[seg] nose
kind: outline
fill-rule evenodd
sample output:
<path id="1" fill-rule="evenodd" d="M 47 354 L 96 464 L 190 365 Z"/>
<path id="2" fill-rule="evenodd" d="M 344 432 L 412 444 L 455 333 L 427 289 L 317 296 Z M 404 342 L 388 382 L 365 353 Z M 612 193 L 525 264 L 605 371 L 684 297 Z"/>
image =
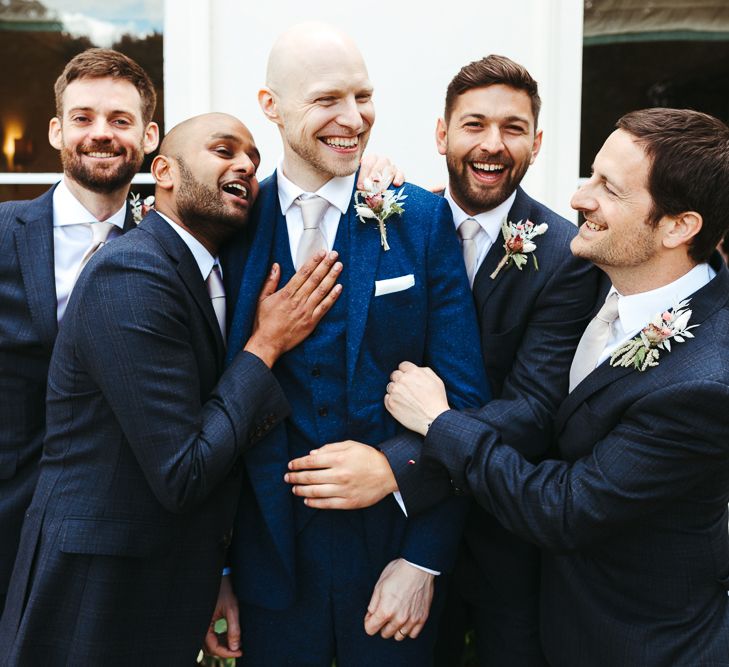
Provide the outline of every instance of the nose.
<path id="1" fill-rule="evenodd" d="M 111 140 L 113 137 L 113 133 L 112 128 L 105 118 L 101 117 L 97 117 L 90 127 L 90 136 L 95 140 Z"/>
<path id="2" fill-rule="evenodd" d="M 596 209 L 597 205 L 592 188 L 591 179 L 579 187 L 570 200 L 570 204 L 572 208 L 578 211 L 591 211 Z"/>
<path id="3" fill-rule="evenodd" d="M 358 133 L 363 129 L 363 120 L 360 108 L 354 96 L 349 96 L 341 101 L 338 115 L 336 121 L 339 125 L 352 130 Z"/>
<path id="4" fill-rule="evenodd" d="M 256 171 L 256 167 L 254 163 L 247 153 L 241 151 L 236 157 L 233 167 L 234 172 L 250 177 L 254 176 Z"/>
<path id="5" fill-rule="evenodd" d="M 492 154 L 500 152 L 504 147 L 501 133 L 499 128 L 494 125 L 489 125 L 485 128 L 481 137 L 480 148 L 483 151 Z"/>

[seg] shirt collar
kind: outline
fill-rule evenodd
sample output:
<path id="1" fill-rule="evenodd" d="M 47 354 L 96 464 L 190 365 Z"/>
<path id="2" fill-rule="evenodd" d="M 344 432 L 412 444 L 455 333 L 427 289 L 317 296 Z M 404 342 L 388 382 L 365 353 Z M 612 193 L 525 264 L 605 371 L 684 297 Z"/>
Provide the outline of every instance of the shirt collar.
<path id="1" fill-rule="evenodd" d="M 649 291 L 626 296 L 620 295 L 614 286 L 609 289 L 608 296 L 612 293 L 617 293 L 619 297 L 618 304 L 618 311 L 621 326 L 626 333 L 642 329 L 657 313 L 661 313 L 674 306 L 694 293 L 713 279 L 717 273 L 706 263 L 700 263 L 676 280 L 664 286 Z"/>
<path id="2" fill-rule="evenodd" d="M 473 216 L 468 214 L 454 201 L 448 187 L 443 194 L 450 206 L 455 227 L 458 228 L 462 222 L 469 218 L 474 218 L 488 235 L 492 244 L 497 241 L 501 228 L 502 223 L 507 217 L 516 197 L 516 190 L 503 202 L 491 210 L 483 212 Z"/>
<path id="3" fill-rule="evenodd" d="M 323 198 L 338 209 L 342 215 L 346 214 L 350 204 L 356 174 L 341 177 L 333 177 L 318 189 L 314 194 Z M 285 176 L 283 170 L 283 159 L 280 159 L 277 169 L 277 179 L 279 200 L 282 212 L 285 216 L 296 199 L 307 192 Z"/>
<path id="4" fill-rule="evenodd" d="M 185 229 L 165 215 L 156 210 L 158 215 L 164 219 L 181 238 L 191 252 L 198 266 L 204 280 L 206 281 L 214 265 L 219 263 L 217 258 L 213 257 L 200 241 Z"/>
<path id="5" fill-rule="evenodd" d="M 86 209 L 72 193 L 68 187 L 64 176 L 55 189 L 53 195 L 53 227 L 59 227 L 76 224 L 91 223 L 98 221 L 96 217 Z M 123 230 L 127 209 L 126 201 L 120 209 L 105 220 Z"/>

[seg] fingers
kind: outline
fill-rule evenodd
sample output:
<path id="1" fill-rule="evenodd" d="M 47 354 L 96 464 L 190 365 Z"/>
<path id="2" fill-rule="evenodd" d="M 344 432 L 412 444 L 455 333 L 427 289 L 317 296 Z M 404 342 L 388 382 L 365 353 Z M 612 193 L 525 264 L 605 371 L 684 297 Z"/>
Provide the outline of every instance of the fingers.
<path id="1" fill-rule="evenodd" d="M 322 257 L 305 279 L 298 287 L 294 293 L 296 298 L 305 301 L 321 286 L 326 286 L 326 289 L 318 290 L 319 298 L 314 300 L 313 304 L 322 300 L 331 289 L 342 268 L 342 264 L 336 261 L 338 254 L 335 250 Z M 289 285 L 295 279 L 299 272 L 290 280 Z M 307 262 L 305 266 L 309 266 L 310 262 Z"/>
<path id="2" fill-rule="evenodd" d="M 293 296 L 320 265 L 322 261 L 330 261 L 326 259 L 331 253 L 327 253 L 323 250 L 319 250 L 305 263 L 299 268 L 283 289 Z M 330 265 L 334 263 L 334 260 L 331 260 Z"/>
<path id="3" fill-rule="evenodd" d="M 259 302 L 268 297 L 276 291 L 280 277 L 280 268 L 278 264 L 274 263 L 264 283 L 259 296 Z"/>
<path id="4" fill-rule="evenodd" d="M 399 364 L 398 369 L 401 371 L 406 372 L 415 370 L 419 368 L 417 365 L 411 362 L 407 361 L 404 361 Z"/>
<path id="5" fill-rule="evenodd" d="M 399 187 L 403 185 L 405 181 L 405 175 L 403 171 L 399 169 L 397 169 L 395 174 L 392 180 L 392 184 L 396 187 Z"/>
<path id="6" fill-rule="evenodd" d="M 230 648 L 225 640 L 227 634 L 223 633 L 216 633 L 211 624 L 206 634 L 204 642 L 204 653 L 226 659 L 241 657 L 242 653 L 238 648 L 234 649 Z"/>
<path id="7" fill-rule="evenodd" d="M 227 625 L 227 643 L 228 647 L 231 651 L 240 655 L 240 644 L 241 632 L 239 620 L 239 615 L 237 605 L 233 608 L 229 609 L 226 617 Z M 225 656 L 229 658 L 233 656 Z"/>
<path id="8" fill-rule="evenodd" d="M 338 284 L 328 293 L 314 309 L 312 315 L 314 321 L 318 322 L 331 308 L 336 300 L 340 295 L 343 289 L 342 285 Z"/>

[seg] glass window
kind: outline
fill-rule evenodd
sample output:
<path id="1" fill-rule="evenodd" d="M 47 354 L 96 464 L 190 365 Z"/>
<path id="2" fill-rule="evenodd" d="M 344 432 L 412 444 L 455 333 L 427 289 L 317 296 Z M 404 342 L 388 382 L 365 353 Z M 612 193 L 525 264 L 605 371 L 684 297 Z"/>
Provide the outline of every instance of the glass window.
<path id="1" fill-rule="evenodd" d="M 55 114 L 53 84 L 68 60 L 85 49 L 94 46 L 114 48 L 132 57 L 148 72 L 157 89 L 158 99 L 155 119 L 163 128 L 163 39 L 162 34 L 163 0 L 117 0 L 103 4 L 96 0 L 0 0 L 0 61 L 5 65 L 0 84 L 0 172 L 4 172 L 0 189 L 0 201 L 44 187 L 29 184 L 30 173 L 58 172 L 61 168 L 58 153 L 47 143 L 48 121 Z M 141 170 L 148 171 L 151 158 L 148 158 Z"/>

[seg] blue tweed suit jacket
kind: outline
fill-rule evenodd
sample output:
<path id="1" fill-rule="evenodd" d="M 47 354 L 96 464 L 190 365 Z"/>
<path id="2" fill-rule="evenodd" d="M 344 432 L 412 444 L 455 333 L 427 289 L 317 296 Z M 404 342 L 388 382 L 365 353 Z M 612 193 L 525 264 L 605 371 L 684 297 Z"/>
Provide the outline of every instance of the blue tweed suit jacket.
<path id="1" fill-rule="evenodd" d="M 288 405 L 268 368 L 252 354 L 240 353 L 223 376 L 224 344 L 205 285 L 192 253 L 169 224 L 153 212 L 137 228 L 97 252 L 80 277 L 72 295 L 51 360 L 48 382 L 47 432 L 37 487 L 24 524 L 17 560 L 0 629 L 0 662 L 5 665 L 131 665 L 142 659 L 161 664 L 192 664 L 200 647 L 214 607 L 240 485 L 242 451 L 288 414 Z"/>
<path id="2" fill-rule="evenodd" d="M 0 536 L 0 612 L 3 605 L 18 545 L 24 513 L 30 503 L 35 486 L 45 427 L 45 404 L 48 367 L 57 332 L 52 201 L 55 186 L 35 200 L 0 203 Z M 130 210 L 125 219 L 124 232 L 135 227 Z"/>
<path id="3" fill-rule="evenodd" d="M 553 665 L 630 666 L 729 665 L 729 537 L 727 530 L 729 491 L 729 424 L 724 417 L 729 399 L 729 273 L 717 253 L 712 261 L 718 276 L 694 294 L 690 302 L 695 338 L 673 345 L 670 353 L 662 351 L 659 365 L 640 372 L 603 363 L 570 393 L 558 411 L 555 427 L 560 460 L 548 460 L 534 466 L 508 444 L 502 444 L 494 430 L 478 418 L 449 411 L 432 423 L 422 455 L 445 466 L 454 483 L 472 493 L 481 505 L 511 531 L 543 547 L 542 606 L 542 640 L 548 662 Z"/>
<path id="4" fill-rule="evenodd" d="M 384 409 L 383 399 L 389 375 L 403 359 L 433 367 L 444 380 L 452 402 L 462 407 L 481 405 L 488 400 L 489 393 L 480 355 L 476 319 L 460 250 L 445 201 L 415 186 L 406 185 L 405 214 L 388 222 L 387 229 L 390 251 L 383 251 L 376 225 L 361 223 L 352 205 L 339 224 L 350 227 L 349 266 L 344 266 L 346 288 L 340 298 L 347 300 L 346 364 L 348 420 L 361 432 L 370 432 L 368 443 L 375 446 L 401 429 Z M 290 455 L 284 426 L 274 429 L 262 445 L 246 454 L 247 486 L 240 507 L 233 561 L 237 592 L 244 601 L 270 608 L 285 608 L 294 601 L 296 592 L 294 498 L 283 478 Z M 391 496 L 367 510 L 367 533 L 377 577 L 387 562 L 398 557 L 442 572 L 451 568 L 464 517 L 462 504 L 451 500 L 408 522 Z M 262 183 L 252 228 L 253 240 L 242 271 L 246 242 L 231 246 L 227 267 L 228 295 L 239 289 L 229 340 L 229 350 L 238 349 L 251 329 L 259 289 L 270 267 L 274 224 L 281 216 L 275 174 Z M 415 283 L 409 289 L 375 297 L 375 281 L 413 274 Z M 307 396 L 289 396 L 293 412 Z"/>

